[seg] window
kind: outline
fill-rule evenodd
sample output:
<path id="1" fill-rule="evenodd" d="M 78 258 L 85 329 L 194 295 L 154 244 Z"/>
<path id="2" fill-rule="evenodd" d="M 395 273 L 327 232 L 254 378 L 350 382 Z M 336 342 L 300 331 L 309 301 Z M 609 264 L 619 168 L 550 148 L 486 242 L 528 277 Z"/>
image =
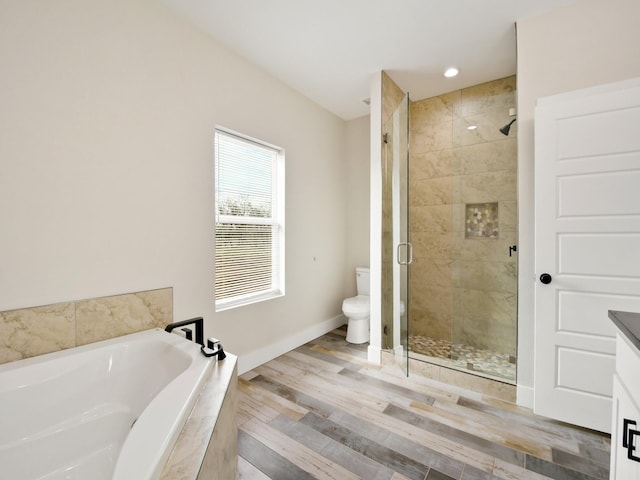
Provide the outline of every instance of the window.
<path id="1" fill-rule="evenodd" d="M 217 311 L 284 295 L 284 150 L 228 131 L 217 129 L 215 133 L 215 247 L 215 302 Z"/>

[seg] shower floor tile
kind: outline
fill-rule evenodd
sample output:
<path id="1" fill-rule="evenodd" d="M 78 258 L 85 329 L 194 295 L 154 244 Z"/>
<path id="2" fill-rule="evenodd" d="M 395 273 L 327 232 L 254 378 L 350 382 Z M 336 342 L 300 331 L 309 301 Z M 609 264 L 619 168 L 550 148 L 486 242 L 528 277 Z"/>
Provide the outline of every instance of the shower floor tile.
<path id="1" fill-rule="evenodd" d="M 516 360 L 515 356 L 487 349 L 479 349 L 468 345 L 453 343 L 420 335 L 409 335 L 409 353 L 417 353 L 416 359 L 423 360 L 452 368 L 500 378 L 512 382 L 516 381 Z"/>

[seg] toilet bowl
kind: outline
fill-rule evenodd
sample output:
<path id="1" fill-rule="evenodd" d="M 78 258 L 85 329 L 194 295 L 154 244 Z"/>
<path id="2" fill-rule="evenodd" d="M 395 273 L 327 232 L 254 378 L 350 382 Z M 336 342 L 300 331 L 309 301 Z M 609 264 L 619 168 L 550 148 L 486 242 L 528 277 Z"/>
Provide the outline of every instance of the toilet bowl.
<path id="1" fill-rule="evenodd" d="M 358 267 L 356 270 L 357 296 L 348 298 L 343 301 L 342 308 L 343 313 L 348 319 L 346 342 L 356 344 L 361 344 L 369 341 L 370 306 L 369 289 L 369 269 L 364 267 Z"/>
<path id="2" fill-rule="evenodd" d="M 369 342 L 369 324 L 370 318 L 369 295 L 358 295 L 358 296 L 345 299 L 342 306 L 343 313 L 348 319 L 348 323 L 346 341 L 350 343 L 359 344 Z"/>

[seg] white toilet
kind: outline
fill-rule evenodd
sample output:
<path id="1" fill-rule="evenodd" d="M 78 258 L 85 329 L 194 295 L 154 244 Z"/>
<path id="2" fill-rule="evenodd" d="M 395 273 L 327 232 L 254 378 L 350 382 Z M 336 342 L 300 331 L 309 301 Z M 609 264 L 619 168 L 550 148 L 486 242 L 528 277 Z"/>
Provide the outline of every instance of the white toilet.
<path id="1" fill-rule="evenodd" d="M 356 267 L 357 296 L 345 299 L 342 305 L 342 310 L 348 321 L 346 341 L 355 344 L 361 344 L 369 341 L 370 306 L 369 287 L 369 268 L 363 267 Z"/>

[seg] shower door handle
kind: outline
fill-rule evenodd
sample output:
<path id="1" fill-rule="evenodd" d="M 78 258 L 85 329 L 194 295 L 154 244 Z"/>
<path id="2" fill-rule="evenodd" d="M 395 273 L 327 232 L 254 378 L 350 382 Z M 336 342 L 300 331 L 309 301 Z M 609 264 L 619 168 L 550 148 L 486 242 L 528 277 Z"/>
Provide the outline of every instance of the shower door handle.
<path id="1" fill-rule="evenodd" d="M 413 247 L 411 243 L 409 242 L 402 242 L 397 245 L 397 263 L 400 265 L 409 265 L 412 263 L 413 259 Z M 400 252 L 401 246 L 405 246 L 407 250 L 407 256 L 408 258 L 404 261 L 401 260 Z"/>

